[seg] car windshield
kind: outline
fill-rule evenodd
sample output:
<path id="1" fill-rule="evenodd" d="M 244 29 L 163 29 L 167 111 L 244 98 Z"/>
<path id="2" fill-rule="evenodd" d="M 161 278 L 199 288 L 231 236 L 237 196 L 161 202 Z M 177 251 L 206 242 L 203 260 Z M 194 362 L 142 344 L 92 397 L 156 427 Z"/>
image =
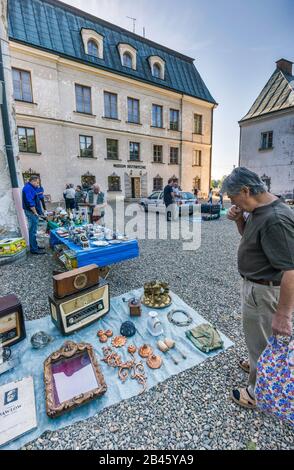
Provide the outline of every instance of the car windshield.
<path id="1" fill-rule="evenodd" d="M 180 195 L 181 198 L 184 199 L 193 199 L 195 198 L 193 194 L 189 192 L 181 192 Z"/>
<path id="2" fill-rule="evenodd" d="M 149 199 L 157 199 L 160 193 L 161 192 L 156 192 L 152 193 L 149 197 Z"/>

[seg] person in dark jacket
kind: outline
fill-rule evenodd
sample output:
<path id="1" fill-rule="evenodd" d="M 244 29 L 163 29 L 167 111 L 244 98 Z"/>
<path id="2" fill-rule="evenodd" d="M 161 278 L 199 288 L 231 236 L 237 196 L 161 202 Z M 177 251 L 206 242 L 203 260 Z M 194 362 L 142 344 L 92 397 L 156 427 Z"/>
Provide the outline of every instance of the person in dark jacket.
<path id="1" fill-rule="evenodd" d="M 47 254 L 38 247 L 37 240 L 37 230 L 39 218 L 39 215 L 42 215 L 42 210 L 40 201 L 36 190 L 39 185 L 39 178 L 33 175 L 25 185 L 22 191 L 22 202 L 24 211 L 28 220 L 29 232 L 29 236 L 30 250 L 32 254 L 40 255 Z"/>
<path id="2" fill-rule="evenodd" d="M 79 184 L 76 188 L 75 195 L 75 210 L 78 211 L 79 209 L 79 204 L 81 204 L 85 202 L 85 194 L 80 185 Z"/>
<path id="3" fill-rule="evenodd" d="M 44 189 L 41 185 L 41 183 L 39 183 L 37 188 L 36 189 L 37 194 L 43 209 L 43 211 L 46 211 L 46 206 L 44 196 Z"/>
<path id="4" fill-rule="evenodd" d="M 167 221 L 170 222 L 172 219 L 173 205 L 174 201 L 174 197 L 173 184 L 174 184 L 173 179 L 169 179 L 167 184 L 164 189 L 164 192 L 163 197 L 166 208 Z"/>

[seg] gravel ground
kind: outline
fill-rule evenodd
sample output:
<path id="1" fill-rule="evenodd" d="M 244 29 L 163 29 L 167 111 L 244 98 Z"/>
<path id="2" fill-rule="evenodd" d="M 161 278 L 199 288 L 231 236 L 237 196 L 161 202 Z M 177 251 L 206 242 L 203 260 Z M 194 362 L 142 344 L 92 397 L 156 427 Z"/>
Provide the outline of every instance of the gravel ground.
<path id="1" fill-rule="evenodd" d="M 237 365 L 238 359 L 247 355 L 241 325 L 239 290 L 239 278 L 236 266 L 236 256 L 239 236 L 233 224 L 223 217 L 220 221 L 202 223 L 202 247 L 195 252 L 182 251 L 182 242 L 177 240 L 168 241 L 156 240 L 140 241 L 140 258 L 116 265 L 108 277 L 112 296 L 120 295 L 132 289 L 141 287 L 144 282 L 156 278 L 168 281 L 172 290 L 235 342 L 235 347 L 217 356 L 156 386 L 141 396 L 136 397 L 104 410 L 99 415 L 56 432 L 46 432 L 37 440 L 25 446 L 25 449 L 169 449 L 245 449 L 249 448 L 264 449 L 294 449 L 293 430 L 288 426 L 258 412 L 240 408 L 229 399 L 230 390 L 236 385 L 246 385 L 246 375 Z M 1 267 L 0 284 L 0 295 L 14 292 L 22 301 L 27 319 L 38 318 L 49 314 L 47 297 L 52 289 L 51 273 L 57 266 L 51 255 L 44 257 L 29 257 L 26 264 Z"/>

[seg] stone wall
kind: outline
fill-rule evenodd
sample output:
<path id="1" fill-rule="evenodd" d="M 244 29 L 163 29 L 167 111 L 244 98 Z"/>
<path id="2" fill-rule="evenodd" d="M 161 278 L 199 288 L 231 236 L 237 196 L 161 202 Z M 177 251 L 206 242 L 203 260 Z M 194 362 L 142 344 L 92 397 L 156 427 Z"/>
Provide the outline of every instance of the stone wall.
<path id="1" fill-rule="evenodd" d="M 294 110 L 276 113 L 270 117 L 267 117 L 242 123 L 241 129 L 240 152 L 240 165 L 246 167 L 255 172 L 261 177 L 265 176 L 270 178 L 271 184 L 270 188 L 273 193 L 278 194 L 282 194 L 294 191 Z M 273 131 L 273 149 L 260 150 L 261 144 L 261 133 Z"/>

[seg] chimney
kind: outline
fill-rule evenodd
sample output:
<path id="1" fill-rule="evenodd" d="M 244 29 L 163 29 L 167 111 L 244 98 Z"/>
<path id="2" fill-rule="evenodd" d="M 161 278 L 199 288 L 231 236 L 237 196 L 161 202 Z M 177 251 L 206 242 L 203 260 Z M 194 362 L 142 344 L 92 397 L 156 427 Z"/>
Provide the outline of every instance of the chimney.
<path id="1" fill-rule="evenodd" d="M 282 58 L 276 62 L 277 68 L 278 69 L 285 73 L 289 75 L 292 75 L 292 68 L 293 62 L 287 60 Z"/>

